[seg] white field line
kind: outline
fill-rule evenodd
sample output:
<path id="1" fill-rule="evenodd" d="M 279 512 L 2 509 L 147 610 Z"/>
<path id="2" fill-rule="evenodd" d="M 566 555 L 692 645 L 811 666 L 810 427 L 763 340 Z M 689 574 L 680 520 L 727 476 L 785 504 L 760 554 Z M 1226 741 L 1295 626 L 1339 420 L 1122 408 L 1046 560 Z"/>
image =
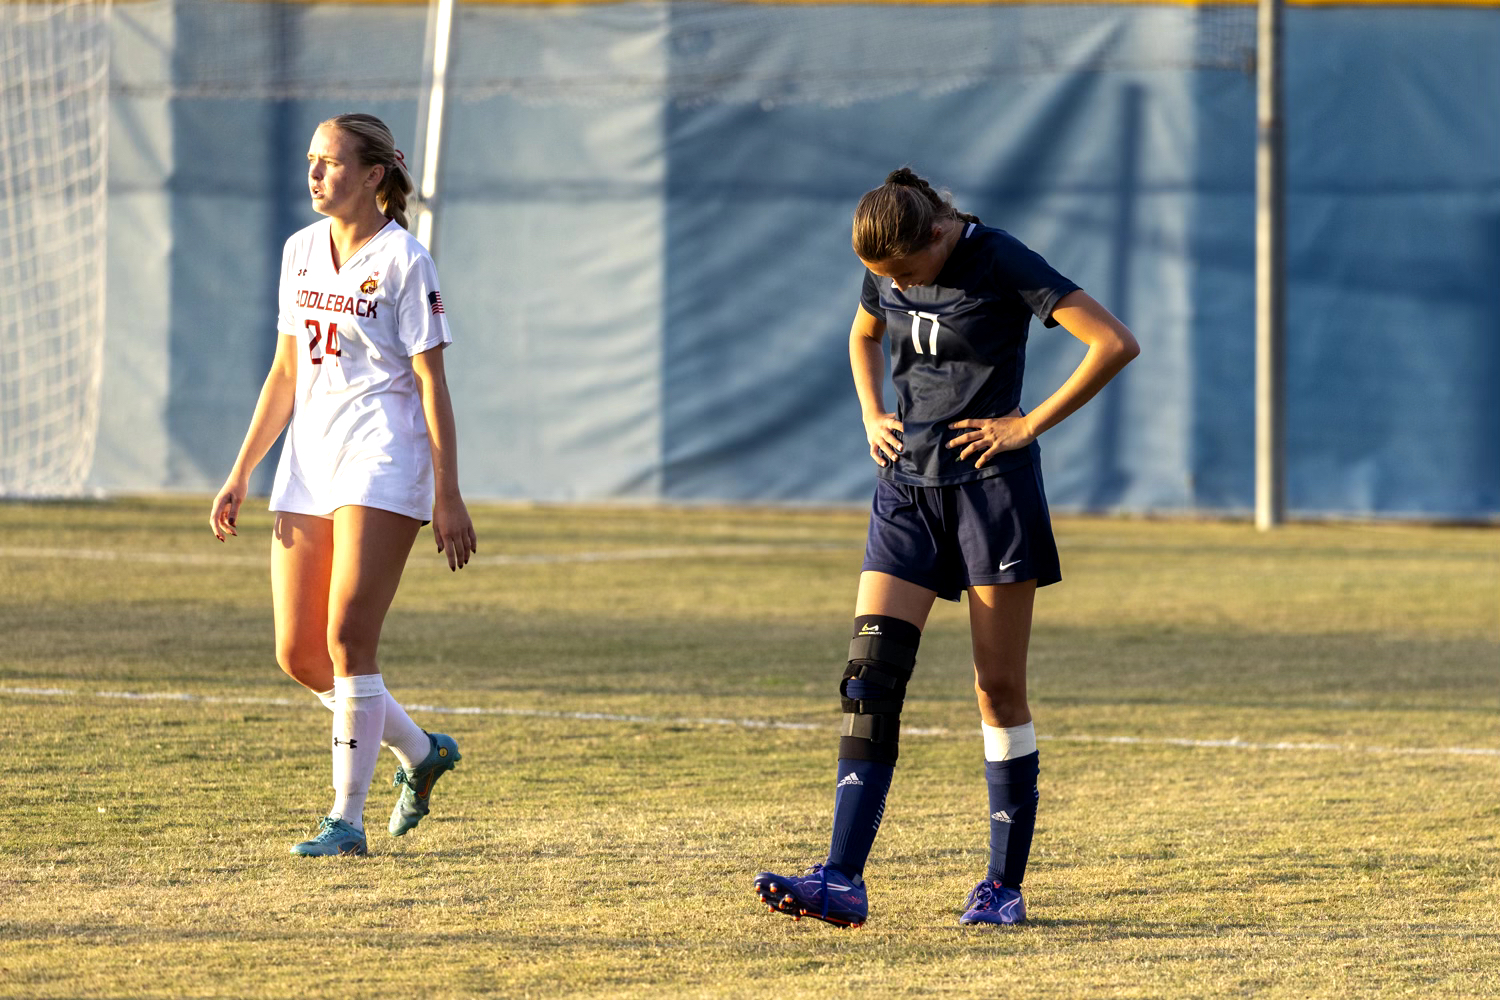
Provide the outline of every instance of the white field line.
<path id="1" fill-rule="evenodd" d="M 858 544 L 823 543 L 768 544 L 742 544 L 658 547 L 559 553 L 473 556 L 468 566 L 503 566 L 622 562 L 677 559 L 754 557 L 804 552 L 855 550 Z M 206 566 L 269 566 L 269 554 L 252 555 L 217 552 L 158 552 L 55 548 L 0 547 L 0 559 L 55 561 L 62 560 Z M 434 555 L 435 566 L 443 557 Z"/>
<path id="2" fill-rule="evenodd" d="M 472 707 L 446 707 L 404 702 L 403 707 L 409 711 L 446 715 L 502 716 L 638 723 L 661 725 L 706 725 L 756 729 L 811 731 L 832 731 L 832 727 L 821 724 L 721 718 L 670 717 L 597 712 L 574 712 L 555 710 Z M 224 697 L 175 692 L 76 691 L 58 688 L 0 687 L 0 694 L 47 697 L 87 697 L 131 701 L 170 701 L 187 703 L 303 707 L 317 704 L 316 700 L 254 697 Z M 948 729 L 906 728 L 901 731 L 908 735 L 947 735 Z"/>
<path id="3" fill-rule="evenodd" d="M 1038 741 L 1070 742 L 1101 744 L 1176 746 L 1196 748 L 1216 748 L 1269 751 L 1334 752 L 1417 756 L 1440 755 L 1492 757 L 1500 758 L 1500 748 L 1446 747 L 1392 747 L 1372 745 L 1288 741 L 1268 742 L 1245 741 L 1237 738 L 1221 739 L 1166 738 L 1117 736 L 1077 735 L 1037 735 Z"/>
<path id="4" fill-rule="evenodd" d="M 1265 742 L 1230 739 L 1037 734 L 1037 741 L 1138 746 L 1175 746 L 1193 748 L 1256 751 L 1324 752 L 1408 756 L 1447 756 L 1500 758 L 1500 748 L 1474 747 L 1402 747 L 1346 743 L 1285 741 Z M 410 711 L 446 715 L 517 717 L 634 723 L 652 725 L 689 725 L 720 726 L 747 729 L 834 732 L 836 727 L 821 724 L 710 717 L 674 717 L 616 713 L 485 707 L 447 707 L 412 703 L 404 706 Z M 222 697 L 178 692 L 74 691 L 69 689 L 0 686 L 0 695 L 105 699 L 131 701 L 172 701 L 185 703 L 298 707 L 310 707 L 317 703 L 311 698 Z M 953 733 L 945 728 L 903 727 L 903 736 L 947 736 Z"/>

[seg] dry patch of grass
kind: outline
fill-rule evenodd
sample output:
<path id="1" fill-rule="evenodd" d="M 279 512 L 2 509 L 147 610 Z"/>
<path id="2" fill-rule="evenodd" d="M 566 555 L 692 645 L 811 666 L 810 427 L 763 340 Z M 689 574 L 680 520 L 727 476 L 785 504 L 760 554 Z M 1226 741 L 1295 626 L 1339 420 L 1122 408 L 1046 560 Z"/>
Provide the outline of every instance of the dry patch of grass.
<path id="1" fill-rule="evenodd" d="M 1043 758 L 1041 821 L 1027 889 L 1033 922 L 1023 929 L 960 929 L 957 907 L 986 862 L 985 801 L 962 608 L 940 607 L 928 630 L 908 705 L 909 736 L 871 868 L 872 922 L 853 933 L 766 914 L 748 891 L 755 870 L 818 861 L 826 849 L 840 670 L 864 525 L 861 512 L 499 507 L 477 511 L 484 562 L 454 577 L 419 545 L 387 629 L 385 673 L 403 701 L 479 713 L 417 716 L 462 741 L 466 762 L 439 787 L 433 815 L 402 841 L 379 833 L 393 792 L 371 795 L 372 858 L 314 863 L 285 854 L 327 805 L 326 713 L 276 672 L 271 656 L 265 515 L 248 511 L 238 544 L 220 547 L 205 530 L 201 499 L 86 504 L 0 505 L 0 743 L 6 750 L 7 823 L 0 830 L 0 996 L 648 996 L 1031 996 L 1484 997 L 1500 993 L 1500 755 L 1412 752 L 1499 748 L 1500 531 L 1417 527 L 1296 526 L 1266 538 L 1241 525 L 1065 519 L 1059 526 L 1066 582 L 1040 596 L 1032 673 Z M 791 722 L 821 729 L 752 729 L 714 719 Z M 193 700 L 105 698 L 119 691 L 191 694 Z M 1240 747 L 1167 743 L 1234 739 Z"/>

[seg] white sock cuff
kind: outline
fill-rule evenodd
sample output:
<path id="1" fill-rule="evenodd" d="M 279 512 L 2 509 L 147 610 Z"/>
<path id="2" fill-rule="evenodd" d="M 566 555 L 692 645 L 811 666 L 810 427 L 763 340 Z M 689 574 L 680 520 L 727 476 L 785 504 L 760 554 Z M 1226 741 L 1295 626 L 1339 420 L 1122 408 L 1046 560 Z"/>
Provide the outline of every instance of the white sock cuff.
<path id="1" fill-rule="evenodd" d="M 335 709 L 336 703 L 336 689 L 332 689 L 322 692 L 314 692 L 316 696 L 322 703 L 325 707 L 331 711 Z"/>
<path id="2" fill-rule="evenodd" d="M 1019 726 L 1006 728 L 996 727 L 982 723 L 982 728 L 985 750 L 985 760 L 990 761 L 999 761 L 1017 758 L 1036 752 L 1037 748 L 1035 732 L 1033 723 L 1029 722 Z"/>
<path id="3" fill-rule="evenodd" d="M 334 694 L 336 698 L 364 698 L 384 695 L 386 691 L 381 674 L 372 675 L 338 676 L 334 677 Z"/>

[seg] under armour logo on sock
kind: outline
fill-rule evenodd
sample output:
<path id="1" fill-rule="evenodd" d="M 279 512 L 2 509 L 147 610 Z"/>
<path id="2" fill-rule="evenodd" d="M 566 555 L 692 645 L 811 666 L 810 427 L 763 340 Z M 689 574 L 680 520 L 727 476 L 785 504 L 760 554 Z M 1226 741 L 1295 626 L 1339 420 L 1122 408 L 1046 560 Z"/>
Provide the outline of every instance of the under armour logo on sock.
<path id="1" fill-rule="evenodd" d="M 991 814 L 991 819 L 1006 823 L 1014 823 L 1012 818 L 1006 811 L 1002 810 Z"/>
<path id="2" fill-rule="evenodd" d="M 352 749 L 357 748 L 357 741 L 355 738 L 348 741 L 341 741 L 336 735 L 333 739 L 334 746 L 347 746 Z"/>

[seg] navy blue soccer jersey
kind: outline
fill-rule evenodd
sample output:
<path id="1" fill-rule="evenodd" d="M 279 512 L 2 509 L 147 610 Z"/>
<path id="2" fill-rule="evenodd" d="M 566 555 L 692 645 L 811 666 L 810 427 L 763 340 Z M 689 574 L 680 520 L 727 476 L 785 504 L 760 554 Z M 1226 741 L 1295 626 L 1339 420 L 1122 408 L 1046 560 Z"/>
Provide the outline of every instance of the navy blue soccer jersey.
<path id="1" fill-rule="evenodd" d="M 919 487 L 949 485 L 985 478 L 1032 462 L 1040 452 L 1036 445 L 1000 455 L 982 469 L 974 468 L 974 456 L 959 462 L 959 450 L 942 447 L 958 433 L 947 426 L 955 420 L 1004 416 L 1019 406 L 1029 322 L 1033 314 L 1050 327 L 1058 325 L 1051 313 L 1061 298 L 1080 287 L 1054 270 L 1044 259 L 1005 231 L 970 222 L 933 283 L 897 291 L 891 279 L 866 272 L 860 303 L 869 313 L 884 320 L 891 347 L 892 375 L 898 398 L 896 414 L 903 424 L 903 450 L 894 464 L 878 471 L 882 478 Z"/>

